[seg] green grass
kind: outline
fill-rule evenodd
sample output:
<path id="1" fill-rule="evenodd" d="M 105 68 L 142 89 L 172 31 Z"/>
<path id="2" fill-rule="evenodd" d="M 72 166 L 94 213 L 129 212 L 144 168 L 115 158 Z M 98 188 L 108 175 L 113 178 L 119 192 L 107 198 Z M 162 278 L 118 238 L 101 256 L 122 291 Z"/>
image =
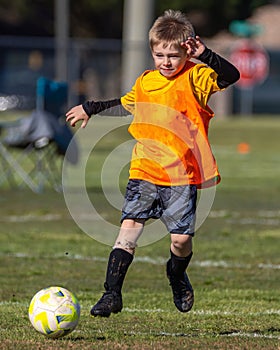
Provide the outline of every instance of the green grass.
<path id="1" fill-rule="evenodd" d="M 129 270 L 123 289 L 124 308 L 122 312 L 107 319 L 90 318 L 89 313 L 90 308 L 102 294 L 107 256 L 112 248 L 93 239 L 82 231 L 74 222 L 65 204 L 63 195 L 49 190 L 39 196 L 24 189 L 20 190 L 0 189 L 1 214 L 0 219 L 0 349 L 186 349 L 267 349 L 280 349 L 280 264 L 279 245 L 280 231 L 279 180 L 280 176 L 279 145 L 280 119 L 270 119 L 265 116 L 261 119 L 234 119 L 213 122 L 210 136 L 214 151 L 222 176 L 222 183 L 218 185 L 214 203 L 210 214 L 197 233 L 194 242 L 194 256 L 188 271 L 195 290 L 195 304 L 192 311 L 186 314 L 179 313 L 173 305 L 171 291 L 165 276 L 165 263 L 169 254 L 169 236 L 165 237 L 155 243 L 137 249 L 135 260 Z M 81 318 L 77 329 L 65 338 L 50 340 L 35 332 L 28 319 L 28 305 L 33 295 L 40 289 L 50 285 L 61 285 L 75 292 L 81 304 Z M 106 219 L 115 223 L 119 220 L 119 214 L 104 197 L 100 185 L 100 170 L 106 156 L 115 145 L 128 139 L 122 128 L 100 139 L 87 165 L 87 183 L 89 195 L 99 213 Z M 238 154 L 237 147 L 240 142 L 248 143 L 251 150 L 248 154 Z M 93 125 L 97 130 L 112 123 L 112 119 L 95 120 Z M 81 147 L 88 147 L 94 140 L 89 136 L 90 130 L 85 132 Z M 127 177 L 127 168 L 121 172 L 120 186 L 123 190 Z M 102 231 L 102 224 L 96 222 L 96 230 Z"/>

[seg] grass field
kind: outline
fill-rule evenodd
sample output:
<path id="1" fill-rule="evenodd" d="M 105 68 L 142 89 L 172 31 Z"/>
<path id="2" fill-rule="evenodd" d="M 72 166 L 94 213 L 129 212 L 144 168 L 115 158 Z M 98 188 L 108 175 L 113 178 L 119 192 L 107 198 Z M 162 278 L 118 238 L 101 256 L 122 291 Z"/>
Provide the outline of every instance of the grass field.
<path id="1" fill-rule="evenodd" d="M 108 319 L 96 319 L 89 316 L 90 307 L 102 295 L 107 256 L 112 248 L 91 238 L 76 225 L 66 207 L 63 195 L 50 190 L 40 195 L 24 190 L 1 188 L 0 193 L 1 212 L 0 237 L 0 349 L 123 349 L 238 349 L 271 350 L 280 349 L 280 207 L 279 203 L 280 181 L 280 166 L 279 145 L 280 119 L 263 117 L 256 119 L 233 119 L 226 121 L 214 121 L 210 137 L 222 176 L 222 183 L 218 185 L 212 210 L 203 225 L 199 228 L 194 243 L 194 255 L 188 272 L 195 290 L 195 304 L 191 312 L 186 314 L 179 313 L 173 304 L 171 292 L 165 273 L 165 263 L 169 254 L 169 237 L 167 236 L 152 244 L 138 248 L 135 259 L 129 270 L 123 289 L 124 310 Z M 28 319 L 28 306 L 33 295 L 40 289 L 50 285 L 61 285 L 76 293 L 81 305 L 81 318 L 77 329 L 71 334 L 62 339 L 50 340 L 35 332 Z M 117 222 L 120 214 L 111 208 L 103 197 L 99 181 L 99 166 L 106 155 L 123 136 L 123 130 L 119 130 L 97 146 L 87 169 L 88 192 L 102 216 Z M 240 153 L 237 146 L 244 142 L 250 146 L 249 153 Z M 99 128 L 110 121 L 95 120 L 95 127 Z M 126 181 L 126 171 L 122 171 L 120 182 L 122 188 Z M 102 223 L 96 222 L 96 230 L 102 231 Z M 87 138 L 85 142 L 90 143 L 93 139 Z"/>

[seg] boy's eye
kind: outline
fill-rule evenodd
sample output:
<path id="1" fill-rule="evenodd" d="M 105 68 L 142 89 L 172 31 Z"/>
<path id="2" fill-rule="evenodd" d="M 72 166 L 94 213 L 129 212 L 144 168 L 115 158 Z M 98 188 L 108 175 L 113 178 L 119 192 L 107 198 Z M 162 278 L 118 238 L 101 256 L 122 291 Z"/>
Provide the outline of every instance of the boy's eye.
<path id="1" fill-rule="evenodd" d="M 180 56 L 176 54 L 171 54 L 173 55 L 169 55 L 166 57 L 170 59 L 171 58 L 177 58 Z M 165 56 L 162 54 L 155 54 L 156 57 L 162 58 Z"/>

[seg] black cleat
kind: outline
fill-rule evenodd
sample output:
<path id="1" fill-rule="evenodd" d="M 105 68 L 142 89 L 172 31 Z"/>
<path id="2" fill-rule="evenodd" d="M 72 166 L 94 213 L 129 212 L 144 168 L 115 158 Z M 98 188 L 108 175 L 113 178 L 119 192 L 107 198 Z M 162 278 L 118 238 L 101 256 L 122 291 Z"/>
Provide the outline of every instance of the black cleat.
<path id="1" fill-rule="evenodd" d="M 116 313 L 121 312 L 123 306 L 122 301 L 122 297 L 121 293 L 118 293 L 114 291 L 106 291 L 100 299 L 92 308 L 90 312 L 92 316 L 109 317 L 112 313 Z"/>
<path id="2" fill-rule="evenodd" d="M 192 286 L 186 273 L 184 273 L 184 278 L 183 280 L 179 280 L 174 276 L 172 276 L 171 269 L 171 262 L 170 259 L 167 263 L 167 268 L 166 270 L 167 274 L 173 294 L 173 300 L 175 305 L 180 312 L 186 312 L 190 311 L 194 303 L 194 294 Z"/>

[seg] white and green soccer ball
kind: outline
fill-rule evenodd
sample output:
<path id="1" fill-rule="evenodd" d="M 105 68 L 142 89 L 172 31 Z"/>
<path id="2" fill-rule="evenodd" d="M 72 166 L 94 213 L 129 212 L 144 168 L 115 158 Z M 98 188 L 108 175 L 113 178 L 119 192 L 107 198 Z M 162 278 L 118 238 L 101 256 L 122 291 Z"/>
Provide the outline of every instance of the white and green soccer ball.
<path id="1" fill-rule="evenodd" d="M 78 324 L 80 315 L 80 306 L 78 300 L 74 294 L 68 290 L 64 288 L 56 286 L 52 286 L 38 291 L 33 297 L 29 306 L 29 318 L 34 328 L 39 332 L 50 338 L 57 338 L 62 337 L 72 332 Z"/>

